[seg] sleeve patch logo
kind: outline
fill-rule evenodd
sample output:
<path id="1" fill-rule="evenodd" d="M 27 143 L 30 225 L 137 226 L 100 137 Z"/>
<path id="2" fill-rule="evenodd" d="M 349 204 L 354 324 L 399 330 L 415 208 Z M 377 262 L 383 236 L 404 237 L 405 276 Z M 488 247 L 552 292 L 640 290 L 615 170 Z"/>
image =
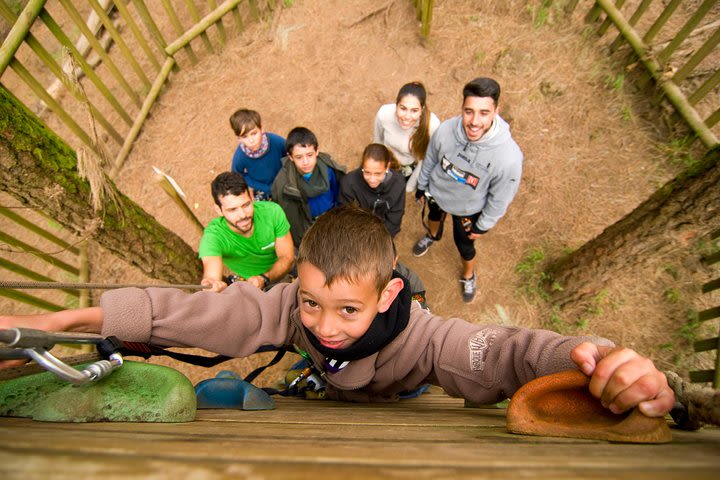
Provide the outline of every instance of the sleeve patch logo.
<path id="1" fill-rule="evenodd" d="M 469 340 L 470 364 L 472 371 L 483 371 L 485 367 L 485 361 L 488 349 L 492 346 L 496 337 L 496 333 L 490 329 L 486 329 L 478 332 L 472 337 Z"/>

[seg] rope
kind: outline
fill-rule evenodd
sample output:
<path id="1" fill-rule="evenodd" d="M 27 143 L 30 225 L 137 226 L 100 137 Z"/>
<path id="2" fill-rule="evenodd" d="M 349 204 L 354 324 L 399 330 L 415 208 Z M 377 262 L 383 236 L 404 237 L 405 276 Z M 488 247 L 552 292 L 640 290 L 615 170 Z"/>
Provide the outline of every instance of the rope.
<path id="1" fill-rule="evenodd" d="M 669 386 L 673 389 L 676 399 L 676 406 L 671 412 L 671 416 L 679 428 L 686 430 L 698 430 L 706 423 L 720 426 L 720 390 L 690 384 L 684 381 L 677 373 L 670 371 L 665 372 Z"/>
<path id="2" fill-rule="evenodd" d="M 133 287 L 138 288 L 172 288 L 201 290 L 209 287 L 201 285 L 165 284 L 113 284 L 91 283 L 76 283 L 54 282 L 11 281 L 0 280 L 0 289 L 106 289 L 129 288 Z"/>

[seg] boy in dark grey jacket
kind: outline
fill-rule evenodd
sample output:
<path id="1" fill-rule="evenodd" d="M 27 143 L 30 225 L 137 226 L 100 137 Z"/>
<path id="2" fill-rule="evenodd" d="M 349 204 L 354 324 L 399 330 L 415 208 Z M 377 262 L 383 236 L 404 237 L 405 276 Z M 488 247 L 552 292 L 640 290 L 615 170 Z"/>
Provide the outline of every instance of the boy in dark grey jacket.
<path id="1" fill-rule="evenodd" d="M 503 216 L 518 190 L 522 169 L 523 154 L 511 136 L 508 124 L 499 116 L 498 102 L 501 88 L 494 80 L 487 78 L 477 78 L 464 86 L 462 114 L 442 123 L 431 139 L 418 181 L 416 196 L 421 203 L 427 201 L 429 209 L 428 234 L 418 241 L 413 250 L 415 256 L 423 256 L 433 243 L 441 237 L 445 213 L 451 213 L 453 220 L 453 236 L 462 261 L 463 300 L 468 303 L 474 299 L 476 290 L 474 240 L 495 226 L 499 219 Z"/>
<path id="2" fill-rule="evenodd" d="M 307 353 L 325 381 L 329 398 L 362 401 L 384 401 L 397 399 L 399 393 L 427 383 L 441 386 L 448 394 L 479 403 L 494 403 L 512 395 L 520 386 L 540 376 L 568 369 L 579 369 L 591 377 L 590 392 L 615 414 L 637 406 L 647 416 L 663 416 L 674 406 L 674 395 L 664 375 L 646 358 L 629 349 L 614 347 L 611 341 L 598 338 L 565 337 L 551 331 L 473 324 L 457 318 L 444 319 L 433 315 L 410 300 L 410 292 L 403 278 L 393 271 L 394 255 L 391 238 L 381 220 L 370 212 L 348 204 L 320 216 L 305 234 L 299 251 L 297 282 L 277 285 L 266 293 L 243 282 L 234 283 L 220 293 L 205 291 L 188 294 L 180 290 L 165 288 L 130 288 L 107 291 L 101 298 L 101 306 L 25 317 L 0 316 L 0 328 L 29 327 L 55 331 L 73 331 L 114 335 L 125 341 L 150 343 L 161 346 L 195 346 L 235 358 L 250 355 L 263 345 L 298 346 Z"/>

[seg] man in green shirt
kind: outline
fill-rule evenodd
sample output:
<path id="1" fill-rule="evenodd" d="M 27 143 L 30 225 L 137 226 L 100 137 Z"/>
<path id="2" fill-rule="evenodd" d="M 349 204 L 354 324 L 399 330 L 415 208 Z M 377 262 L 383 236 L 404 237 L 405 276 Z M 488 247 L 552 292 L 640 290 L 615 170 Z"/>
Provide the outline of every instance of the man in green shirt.
<path id="1" fill-rule="evenodd" d="M 201 283 L 218 292 L 227 287 L 223 274 L 223 264 L 241 279 L 246 281 L 261 289 L 285 277 L 294 265 L 294 251 L 289 222 L 280 206 L 272 202 L 254 202 L 252 191 L 241 174 L 233 172 L 224 172 L 217 176 L 211 184 L 212 195 L 215 202 L 215 211 L 221 216 L 213 219 L 207 226 L 200 242 L 199 255 L 203 263 L 204 271 Z"/>

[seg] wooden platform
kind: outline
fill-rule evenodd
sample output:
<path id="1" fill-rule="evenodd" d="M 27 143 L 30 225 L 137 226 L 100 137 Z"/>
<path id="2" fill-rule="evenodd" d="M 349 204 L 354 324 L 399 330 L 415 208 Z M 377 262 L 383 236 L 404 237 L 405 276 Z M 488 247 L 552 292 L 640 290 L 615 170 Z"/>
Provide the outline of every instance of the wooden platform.
<path id="1" fill-rule="evenodd" d="M 82 479 L 89 478 L 214 479 L 361 479 L 384 478 L 402 479 L 529 478 L 561 479 L 572 478 L 652 479 L 677 478 L 687 479 L 720 478 L 720 429 L 712 427 L 695 432 L 673 431 L 673 443 L 662 445 L 614 444 L 596 441 L 514 435 L 505 431 L 504 410 L 463 408 L 463 401 L 434 393 L 393 404 L 359 404 L 279 398 L 274 411 L 199 410 L 196 422 L 180 424 L 121 423 L 57 424 L 14 418 L 0 418 L 0 479 Z"/>

